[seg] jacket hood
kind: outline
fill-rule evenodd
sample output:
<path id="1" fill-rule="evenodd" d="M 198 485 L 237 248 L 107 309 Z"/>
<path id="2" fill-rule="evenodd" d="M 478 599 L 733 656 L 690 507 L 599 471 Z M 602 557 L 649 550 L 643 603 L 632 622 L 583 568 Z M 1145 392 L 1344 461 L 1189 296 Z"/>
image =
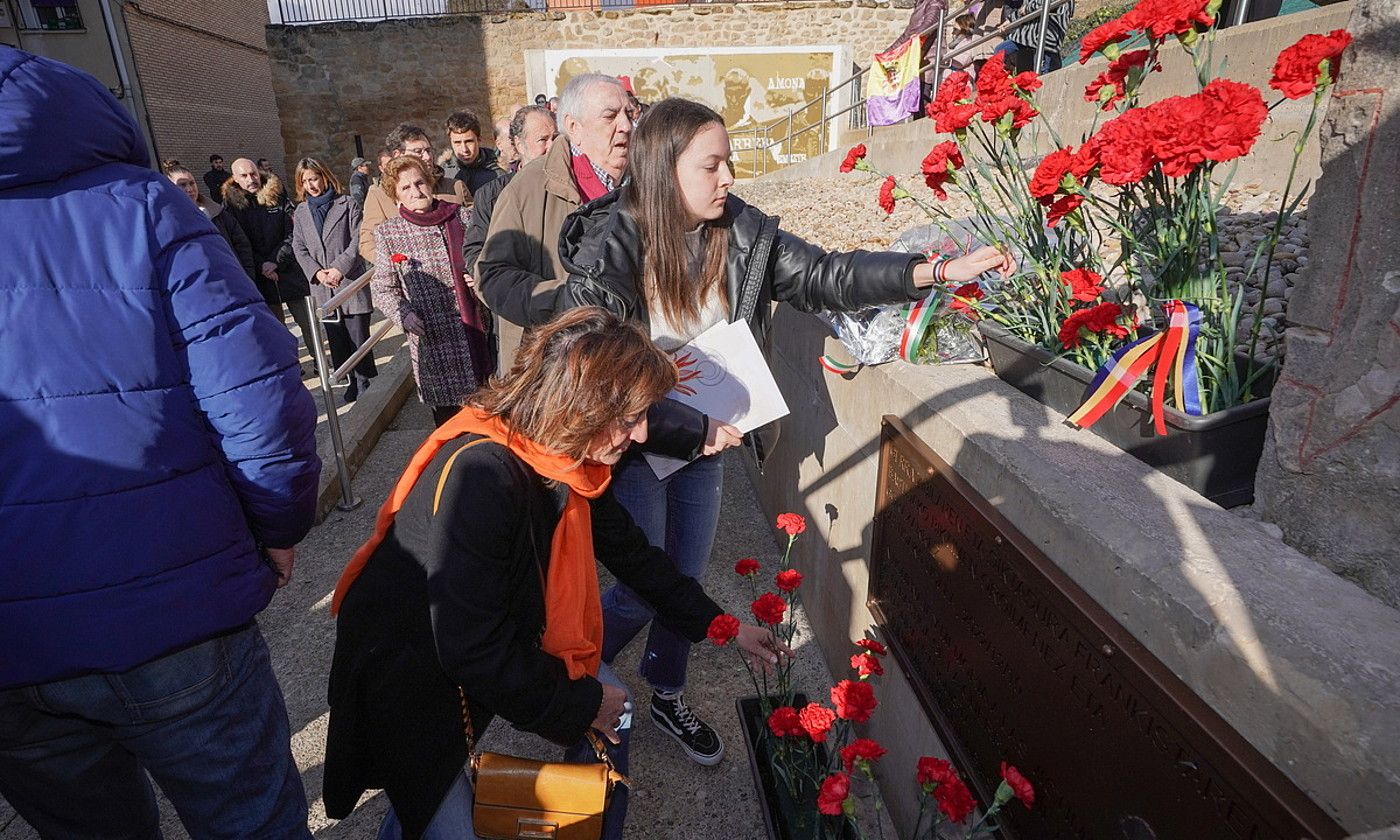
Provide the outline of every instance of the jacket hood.
<path id="1" fill-rule="evenodd" d="M 149 168 L 149 158 L 142 136 L 134 119 L 99 81 L 68 65 L 9 47 L 0 46 L 0 190 L 53 181 L 106 164 L 123 163 Z"/>
<path id="2" fill-rule="evenodd" d="M 266 176 L 262 186 L 256 194 L 256 203 L 264 207 L 278 207 L 285 203 L 285 197 L 283 187 L 279 177 L 274 174 Z M 236 181 L 231 178 L 222 186 L 222 194 L 223 204 L 238 210 L 246 209 L 253 194 L 248 192 L 238 185 Z"/>

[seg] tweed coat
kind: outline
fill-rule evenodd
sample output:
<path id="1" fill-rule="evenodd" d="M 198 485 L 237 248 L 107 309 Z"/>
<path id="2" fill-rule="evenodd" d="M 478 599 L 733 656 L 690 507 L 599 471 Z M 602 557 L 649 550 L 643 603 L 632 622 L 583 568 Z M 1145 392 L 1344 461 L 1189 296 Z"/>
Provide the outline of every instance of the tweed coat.
<path id="1" fill-rule="evenodd" d="M 477 380 L 466 329 L 461 320 L 454 289 L 453 274 L 444 234 L 440 227 L 422 227 L 396 215 L 377 225 L 373 232 L 375 247 L 374 275 L 371 284 L 374 305 L 400 326 L 405 313 L 414 312 L 423 320 L 424 336 L 407 335 L 413 369 L 421 402 L 431 406 L 460 405 L 484 383 Z M 465 228 L 471 212 L 466 208 L 459 208 L 458 217 Z M 409 258 L 396 265 L 390 258 L 398 252 Z"/>

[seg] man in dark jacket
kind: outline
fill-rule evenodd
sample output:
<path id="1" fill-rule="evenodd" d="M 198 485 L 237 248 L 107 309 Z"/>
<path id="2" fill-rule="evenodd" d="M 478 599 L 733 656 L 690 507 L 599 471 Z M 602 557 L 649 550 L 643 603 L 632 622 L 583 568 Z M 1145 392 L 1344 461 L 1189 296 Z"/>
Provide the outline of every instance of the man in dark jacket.
<path id="1" fill-rule="evenodd" d="M 506 141 L 513 146 L 521 167 L 548 153 L 558 135 L 554 113 L 543 105 L 522 107 L 510 122 Z M 485 241 L 496 199 L 514 176 L 514 172 L 507 172 L 475 190 L 472 214 L 466 230 L 464 243 L 467 272 L 475 277 L 476 263 Z"/>
<path id="2" fill-rule="evenodd" d="M 214 154 L 209 157 L 210 170 L 203 175 L 202 179 L 206 187 L 205 195 L 216 201 L 221 197 L 223 184 L 229 179 L 229 173 L 225 167 L 225 162 L 221 155 Z"/>
<path id="3" fill-rule="evenodd" d="M 494 180 L 505 171 L 498 163 L 498 151 L 481 145 L 481 129 L 479 119 L 471 111 L 459 111 L 449 115 L 444 125 L 452 151 L 452 156 L 443 163 L 444 178 L 461 184 L 460 192 L 468 203 L 473 201 L 476 190 Z"/>
<path id="4" fill-rule="evenodd" d="M 0 250 L 8 260 L 0 281 L 0 465 L 0 640 L 0 795 L 43 837 L 160 837 L 159 814 L 147 772 L 173 802 L 191 836 L 308 838 L 306 796 L 291 752 L 288 716 L 255 617 L 291 575 L 296 546 L 313 523 L 319 472 L 313 400 L 298 379 L 294 348 L 215 229 L 175 185 L 150 169 L 142 135 L 131 116 L 96 79 L 59 62 L 0 46 Z"/>
<path id="5" fill-rule="evenodd" d="M 370 183 L 370 169 L 369 162 L 361 157 L 356 157 L 352 162 L 352 173 L 349 180 L 348 195 L 358 208 L 363 209 L 365 199 Z"/>

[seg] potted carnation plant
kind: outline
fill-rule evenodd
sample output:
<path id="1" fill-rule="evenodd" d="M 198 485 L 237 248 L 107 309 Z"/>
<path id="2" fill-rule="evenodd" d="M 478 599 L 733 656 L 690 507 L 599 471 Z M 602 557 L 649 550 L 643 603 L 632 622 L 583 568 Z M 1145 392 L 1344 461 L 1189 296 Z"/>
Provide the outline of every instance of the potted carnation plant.
<path id="1" fill-rule="evenodd" d="M 781 662 L 772 679 L 740 657 L 754 685 L 756 696 L 738 699 L 737 707 L 769 840 L 867 840 L 885 837 L 888 820 L 876 782 L 876 765 L 888 751 L 874 739 L 859 737 L 855 726 L 868 722 L 878 706 L 873 681 L 884 674 L 883 658 L 889 652 L 878 639 L 857 639 L 850 660 L 852 675 L 830 687 L 829 698 L 810 700 L 793 686 L 792 661 Z M 998 814 L 1014 800 L 1030 808 L 1036 796 L 1032 784 L 1014 767 L 1002 762 L 1000 783 L 992 800 L 979 815 L 977 801 L 955 768 L 946 760 L 928 756 L 918 759 L 915 775 L 920 806 L 912 840 L 948 840 L 989 836 L 996 831 Z M 756 558 L 740 559 L 734 572 L 748 580 L 753 599 L 750 608 L 755 618 L 791 647 L 798 634 L 795 612 L 803 575 L 790 565 L 792 546 L 807 526 L 804 517 L 788 512 L 777 517 L 777 528 L 787 535 L 786 547 L 773 580 L 775 591 L 758 592 L 762 566 Z M 722 614 L 713 621 L 707 634 L 714 645 L 725 646 L 737 635 L 740 622 L 734 615 Z M 869 812 L 861 815 L 862 803 L 868 803 Z"/>
<path id="2" fill-rule="evenodd" d="M 1267 394 L 1278 365 L 1262 336 L 1265 296 L 1247 306 L 1246 285 L 1269 280 L 1281 231 L 1308 191 L 1295 186 L 1298 163 L 1351 38 L 1344 30 L 1305 37 L 1279 55 L 1270 84 L 1282 97 L 1268 105 L 1258 88 L 1218 76 L 1213 56 L 1218 0 L 1140 0 L 1129 12 L 1092 30 L 1082 41 L 1081 64 L 1101 53 L 1110 64 L 1085 90 L 1085 98 L 1100 105 L 1099 115 L 1077 145 L 1066 143 L 1040 117 L 1035 94 L 1042 82 L 1034 73 L 1010 74 L 997 55 L 987 62 L 974 83 L 965 72 L 951 73 L 926 109 L 936 132 L 949 135 L 923 161 L 922 172 L 933 201 L 886 175 L 878 202 L 887 213 L 900 200 L 914 201 L 941 227 L 955 221 L 985 242 L 1003 244 L 1021 256 L 1022 271 L 1005 282 L 957 292 L 977 315 L 997 375 L 1162 471 L 1227 506 L 1250 502 L 1267 419 Z M 1296 139 L 1275 223 L 1253 254 L 1246 254 L 1243 278 L 1232 278 L 1223 258 L 1220 217 L 1230 178 L 1225 166 L 1251 151 L 1271 110 L 1287 99 L 1312 98 L 1307 127 Z M 1139 106 L 1139 93 L 1161 67 L 1163 47 L 1174 38 L 1194 67 L 1199 92 Z M 1057 148 L 1032 166 L 1022 146 L 1022 131 L 1035 123 L 1048 132 Z M 971 219 L 955 220 L 938 205 L 950 188 L 962 191 L 976 208 Z M 840 168 L 880 174 L 857 147 Z"/>

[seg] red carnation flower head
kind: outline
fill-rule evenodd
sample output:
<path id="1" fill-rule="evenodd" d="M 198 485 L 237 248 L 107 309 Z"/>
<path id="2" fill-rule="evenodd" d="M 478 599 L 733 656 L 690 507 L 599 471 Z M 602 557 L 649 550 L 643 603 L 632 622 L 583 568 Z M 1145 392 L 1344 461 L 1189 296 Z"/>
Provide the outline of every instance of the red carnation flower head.
<path id="1" fill-rule="evenodd" d="M 895 207 L 895 194 L 896 184 L 895 180 L 892 176 L 888 176 L 881 185 L 878 197 L 878 203 L 881 209 L 888 214 L 893 214 Z"/>
<path id="2" fill-rule="evenodd" d="M 391 255 L 391 261 L 394 263 L 401 263 L 407 261 L 408 259 L 407 255 L 400 253 L 395 253 Z"/>
<path id="3" fill-rule="evenodd" d="M 951 763 L 946 760 L 936 757 L 924 756 L 917 761 L 917 782 L 927 792 L 935 786 L 957 778 L 956 773 Z"/>
<path id="4" fill-rule="evenodd" d="M 947 194 L 943 188 L 953 177 L 953 172 L 963 166 L 964 158 L 957 144 L 953 141 L 943 141 L 935 146 L 923 160 L 921 166 L 926 183 L 940 200 L 947 200 Z"/>
<path id="5" fill-rule="evenodd" d="M 1087 33 L 1081 41 L 1080 64 L 1086 63 L 1095 53 L 1102 52 L 1111 60 L 1117 56 L 1119 43 L 1130 38 L 1141 26 L 1133 10 L 1117 18 L 1106 22 Z"/>
<path id="6" fill-rule="evenodd" d="M 806 734 L 797 710 L 789 706 L 785 706 L 774 709 L 767 722 L 770 731 L 777 737 L 802 736 Z"/>
<path id="7" fill-rule="evenodd" d="M 772 625 L 780 623 L 783 619 L 787 606 L 786 602 L 779 596 L 773 593 L 766 592 L 761 595 L 752 603 L 751 608 L 754 615 L 760 623 Z"/>
<path id="8" fill-rule="evenodd" d="M 840 173 L 848 173 L 856 169 L 864 169 L 868 167 L 861 166 L 867 154 L 867 147 L 863 144 L 858 144 L 849 150 L 839 169 Z"/>
<path id="9" fill-rule="evenodd" d="M 803 579 L 801 573 L 794 569 L 789 569 L 779 572 L 775 577 L 775 583 L 778 589 L 785 592 L 793 592 L 799 587 Z"/>
<path id="10" fill-rule="evenodd" d="M 981 287 L 975 280 L 961 285 L 951 290 L 951 301 L 949 305 L 950 310 L 962 313 L 968 317 L 975 320 L 979 315 L 974 302 L 984 299 L 985 294 Z"/>
<path id="11" fill-rule="evenodd" d="M 1074 159 L 1072 146 L 1056 150 L 1045 156 L 1035 170 L 1029 185 L 1029 193 L 1043 203 L 1048 203 L 1056 193 L 1066 189 L 1065 178 L 1069 176 Z"/>
<path id="12" fill-rule="evenodd" d="M 822 782 L 818 796 L 818 809 L 822 814 L 832 816 L 840 816 L 844 811 L 850 791 L 850 781 L 848 775 L 841 773 L 837 773 L 829 776 Z"/>
<path id="13" fill-rule="evenodd" d="M 1353 39 L 1349 33 L 1342 29 L 1337 29 L 1326 35 L 1307 34 L 1293 45 L 1281 51 L 1277 59 L 1269 85 L 1289 99 L 1298 99 L 1314 93 L 1319 85 L 1325 87 L 1335 83 L 1340 75 L 1342 55 Z"/>
<path id="14" fill-rule="evenodd" d="M 878 760 L 887 754 L 887 750 L 874 740 L 865 738 L 854 739 L 848 746 L 840 749 L 840 755 L 847 773 L 852 772 L 856 763 L 863 762 L 867 767 L 869 763 Z"/>
<path id="15" fill-rule="evenodd" d="M 710 624 L 707 631 L 707 638 L 717 646 L 723 646 L 736 637 L 741 624 L 737 618 L 726 613 L 715 617 Z"/>
<path id="16" fill-rule="evenodd" d="M 969 75 L 962 71 L 956 71 L 947 76 L 941 84 L 933 99 L 925 109 L 928 116 L 934 123 L 935 131 L 946 133 L 960 132 L 967 128 L 979 110 L 972 101 L 972 92 Z"/>
<path id="17" fill-rule="evenodd" d="M 1062 196 L 1056 200 L 1047 208 L 1046 219 L 1047 226 L 1053 228 L 1066 216 L 1078 209 L 1084 200 L 1084 196 L 1080 194 L 1071 194 Z"/>
<path id="18" fill-rule="evenodd" d="M 1035 799 L 1035 792 L 1031 783 L 1014 767 L 1003 761 L 1000 766 L 1000 772 L 1003 780 L 995 794 L 995 801 L 999 804 L 1004 804 L 1014 797 L 1020 800 L 1028 810 L 1032 807 Z"/>
<path id="19" fill-rule="evenodd" d="M 1024 94 L 1032 93 L 1042 87 L 1043 83 L 1038 74 L 1032 71 L 1024 71 L 1017 74 L 1011 81 L 1012 85 Z"/>
<path id="20" fill-rule="evenodd" d="M 1105 302 L 1093 307 L 1079 310 L 1070 315 L 1061 326 L 1058 336 L 1062 346 L 1068 349 L 1078 346 L 1086 333 L 1103 333 L 1115 337 L 1126 337 L 1135 326 L 1126 326 L 1121 322 L 1125 316 L 1132 317 L 1130 313 L 1117 303 Z"/>
<path id="21" fill-rule="evenodd" d="M 1199 165 L 1208 161 L 1216 163 L 1231 161 L 1248 153 L 1259 136 L 1268 110 L 1258 89 L 1250 85 L 1226 79 L 1214 79 L 1194 96 L 1168 98 L 1145 108 L 1147 131 L 1150 137 L 1150 152 L 1168 177 L 1184 177 Z"/>
<path id="22" fill-rule="evenodd" d="M 839 682 L 831 690 L 831 699 L 836 708 L 836 714 L 843 719 L 859 723 L 867 722 L 878 704 L 872 686 L 868 683 L 846 679 Z"/>
<path id="23" fill-rule="evenodd" d="M 1145 73 L 1143 69 L 1151 54 L 1149 50 L 1135 50 L 1121 55 L 1110 63 L 1108 68 L 1086 86 L 1084 98 L 1087 102 L 1101 102 L 1101 110 L 1109 111 L 1131 91 L 1135 91 L 1140 84 Z M 1152 71 L 1161 72 L 1161 64 L 1154 64 Z"/>
<path id="24" fill-rule="evenodd" d="M 783 513 L 778 516 L 776 520 L 776 527 L 785 532 L 791 537 L 796 536 L 804 532 L 806 528 L 806 521 L 804 517 L 795 513 Z"/>
<path id="25" fill-rule="evenodd" d="M 807 735 L 813 742 L 820 743 L 825 741 L 830 730 L 836 719 L 836 713 L 812 701 L 798 712 L 800 725 Z"/>
<path id="26" fill-rule="evenodd" d="M 1159 40 L 1175 35 L 1181 37 L 1189 43 L 1194 37 L 1198 27 L 1211 27 L 1216 21 L 1209 7 L 1218 4 L 1218 0 L 1139 0 L 1131 13 L 1137 23 L 1151 38 Z"/>
<path id="27" fill-rule="evenodd" d="M 1096 300 L 1103 294 L 1102 276 L 1088 269 L 1080 268 L 1061 273 L 1061 282 L 1070 287 L 1070 295 L 1073 300 L 1084 302 L 1091 302 Z"/>
<path id="28" fill-rule="evenodd" d="M 976 804 L 965 783 L 958 776 L 954 775 L 933 789 L 933 796 L 940 811 L 953 823 L 962 823 L 969 817 L 975 808 Z"/>
<path id="29" fill-rule="evenodd" d="M 734 570 L 737 575 L 746 577 L 756 575 L 760 568 L 759 562 L 754 558 L 742 558 L 736 562 Z"/>
<path id="30" fill-rule="evenodd" d="M 857 646 L 865 650 L 880 656 L 886 655 L 889 652 L 884 644 L 874 639 L 861 639 L 854 642 Z"/>
<path id="31" fill-rule="evenodd" d="M 1099 177 L 1108 184 L 1118 186 L 1136 183 L 1146 177 L 1157 160 L 1153 153 L 1153 125 L 1152 108 L 1131 109 L 1108 121 L 1089 142 L 1094 144 L 1099 162 Z"/>
<path id="32" fill-rule="evenodd" d="M 851 656 L 850 665 L 862 680 L 872 676 L 881 676 L 884 672 L 883 667 L 878 657 L 868 652 L 862 652 Z"/>

